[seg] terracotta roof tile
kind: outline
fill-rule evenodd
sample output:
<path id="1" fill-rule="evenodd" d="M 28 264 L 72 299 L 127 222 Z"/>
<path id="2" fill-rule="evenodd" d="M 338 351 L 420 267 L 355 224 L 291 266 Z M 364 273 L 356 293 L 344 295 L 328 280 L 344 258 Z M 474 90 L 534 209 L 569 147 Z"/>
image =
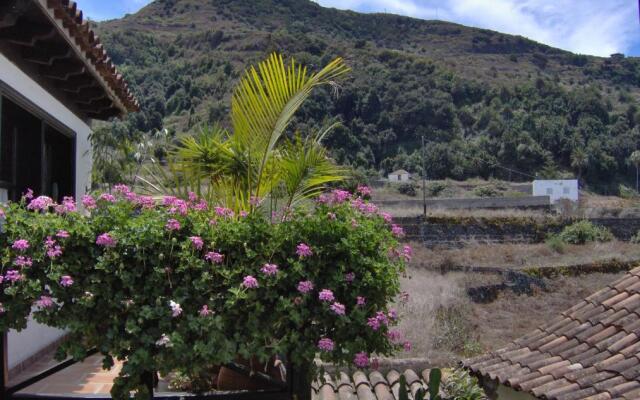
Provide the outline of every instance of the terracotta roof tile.
<path id="1" fill-rule="evenodd" d="M 474 373 L 510 386 L 517 390 L 524 391 L 540 398 L 566 400 L 602 400 L 640 398 L 640 268 L 636 268 L 617 281 L 583 300 L 545 325 L 518 339 L 505 348 L 475 359 L 465 360 L 462 364 Z"/>

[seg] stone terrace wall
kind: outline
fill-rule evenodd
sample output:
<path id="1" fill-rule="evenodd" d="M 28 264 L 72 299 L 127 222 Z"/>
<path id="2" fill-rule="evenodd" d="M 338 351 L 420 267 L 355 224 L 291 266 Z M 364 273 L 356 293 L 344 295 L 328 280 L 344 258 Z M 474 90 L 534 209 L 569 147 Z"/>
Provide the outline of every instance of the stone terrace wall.
<path id="1" fill-rule="evenodd" d="M 402 225 L 405 230 L 408 239 L 422 241 L 428 246 L 440 245 L 457 246 L 472 240 L 490 243 L 538 243 L 544 241 L 548 233 L 556 233 L 566 226 L 576 222 L 576 219 L 568 219 L 551 216 L 543 219 L 538 218 L 508 217 L 481 218 L 471 217 L 427 217 L 426 221 L 423 217 L 395 218 L 396 223 Z M 597 218 L 589 220 L 597 225 L 603 226 L 609 229 L 617 239 L 627 241 L 640 230 L 640 218 Z"/>

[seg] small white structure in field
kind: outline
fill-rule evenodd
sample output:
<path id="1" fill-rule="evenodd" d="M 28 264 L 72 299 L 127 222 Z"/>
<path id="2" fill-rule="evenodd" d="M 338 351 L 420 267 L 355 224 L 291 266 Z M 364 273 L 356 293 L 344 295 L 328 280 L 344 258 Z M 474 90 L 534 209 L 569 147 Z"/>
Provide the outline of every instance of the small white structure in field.
<path id="1" fill-rule="evenodd" d="M 388 180 L 391 182 L 408 182 L 410 179 L 410 173 L 405 170 L 401 169 L 392 172 L 388 174 Z"/>
<path id="2" fill-rule="evenodd" d="M 567 199 L 576 203 L 579 199 L 578 181 L 574 179 L 572 180 L 533 180 L 533 196 L 549 196 L 551 203 L 555 203 L 561 199 Z"/>

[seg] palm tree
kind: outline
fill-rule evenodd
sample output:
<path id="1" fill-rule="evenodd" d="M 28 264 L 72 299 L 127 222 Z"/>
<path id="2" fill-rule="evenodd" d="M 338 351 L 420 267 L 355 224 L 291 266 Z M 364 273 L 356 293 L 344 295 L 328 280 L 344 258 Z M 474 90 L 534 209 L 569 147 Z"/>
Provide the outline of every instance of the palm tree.
<path id="1" fill-rule="evenodd" d="M 636 192 L 639 192 L 639 179 L 640 159 L 640 150 L 635 150 L 637 151 L 632 152 L 629 158 L 629 162 L 636 167 Z"/>
<path id="2" fill-rule="evenodd" d="M 254 199 L 265 198 L 284 188 L 286 206 L 294 206 L 302 200 L 316 195 L 325 188 L 328 183 L 344 179 L 345 171 L 329 159 L 320 141 L 337 125 L 333 124 L 305 138 L 298 136 L 289 140 L 285 134 L 294 115 L 315 88 L 325 85 L 336 87 L 336 81 L 350 71 L 341 58 L 337 58 L 317 73 L 311 75 L 304 67 L 292 60 L 286 65 L 281 55 L 272 54 L 256 68 L 252 67 L 247 71 L 237 86 L 232 96 L 230 132 L 219 126 L 205 127 L 197 137 L 186 137 L 170 155 L 171 163 L 169 172 L 156 170 L 151 176 L 143 179 L 149 188 L 158 192 L 178 192 L 183 195 L 188 190 L 192 190 L 211 201 L 238 211 L 250 211 L 255 205 Z"/>
<path id="3" fill-rule="evenodd" d="M 583 150 L 577 147 L 572 153 L 570 158 L 571 166 L 577 173 L 577 178 L 578 182 L 580 182 L 583 171 L 587 168 L 589 160 L 587 153 Z"/>

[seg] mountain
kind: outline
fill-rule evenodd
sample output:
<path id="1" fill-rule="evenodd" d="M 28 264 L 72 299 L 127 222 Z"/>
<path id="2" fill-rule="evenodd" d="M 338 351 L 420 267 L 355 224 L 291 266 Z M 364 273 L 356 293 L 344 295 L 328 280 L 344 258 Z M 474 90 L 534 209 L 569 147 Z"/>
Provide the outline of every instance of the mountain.
<path id="1" fill-rule="evenodd" d="M 115 63 L 119 64 L 141 101 L 143 112 L 130 116 L 121 131 L 148 132 L 165 126 L 178 135 L 196 133 L 200 124 L 226 120 L 231 90 L 246 67 L 276 50 L 316 69 L 338 55 L 344 57 L 354 71 L 336 95 L 326 90 L 315 95 L 299 114 L 294 128 L 307 133 L 331 119 L 342 120 L 342 126 L 326 141 L 337 161 L 363 169 L 383 171 L 399 168 L 420 172 L 421 164 L 419 144 L 423 135 L 427 141 L 427 173 L 433 178 L 484 176 L 507 177 L 506 167 L 518 171 L 512 179 L 529 179 L 529 175 L 559 176 L 565 173 L 579 174 L 594 186 L 631 181 L 632 173 L 627 158 L 640 144 L 640 116 L 636 104 L 640 96 L 640 59 L 617 54 L 605 58 L 574 54 L 517 36 L 440 21 L 429 21 L 387 14 L 367 14 L 324 8 L 309 0 L 156 0 L 135 14 L 100 23 L 97 28 Z"/>

